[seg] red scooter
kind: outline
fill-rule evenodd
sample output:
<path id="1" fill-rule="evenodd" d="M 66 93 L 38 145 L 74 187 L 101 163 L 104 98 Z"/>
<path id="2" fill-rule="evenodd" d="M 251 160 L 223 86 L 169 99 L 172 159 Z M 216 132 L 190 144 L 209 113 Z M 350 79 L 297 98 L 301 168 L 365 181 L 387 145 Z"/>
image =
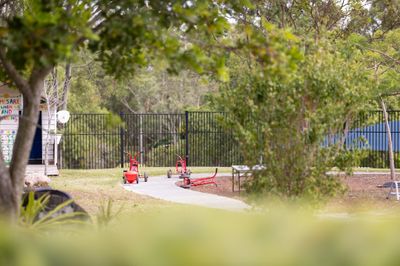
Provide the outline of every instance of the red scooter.
<path id="1" fill-rule="evenodd" d="M 144 172 L 143 175 L 140 174 L 139 169 L 139 163 L 136 158 L 140 153 L 141 152 L 137 152 L 132 158 L 132 155 L 129 153 L 127 153 L 129 157 L 129 170 L 124 170 L 123 175 L 123 183 L 125 184 L 130 183 L 128 184 L 135 183 L 133 182 L 139 183 L 139 178 L 143 178 L 146 183 L 148 179 L 148 175 Z"/>

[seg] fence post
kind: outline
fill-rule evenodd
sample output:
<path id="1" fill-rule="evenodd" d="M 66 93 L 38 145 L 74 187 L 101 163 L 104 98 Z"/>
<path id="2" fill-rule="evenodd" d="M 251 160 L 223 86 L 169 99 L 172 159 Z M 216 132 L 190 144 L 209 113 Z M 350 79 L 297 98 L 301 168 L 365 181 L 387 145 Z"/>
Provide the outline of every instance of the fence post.
<path id="1" fill-rule="evenodd" d="M 139 127 L 140 125 L 139 140 L 140 160 L 140 162 L 143 166 L 144 162 L 144 158 L 143 141 L 143 115 L 141 114 L 139 114 Z"/>
<path id="2" fill-rule="evenodd" d="M 120 127 L 120 165 L 122 169 L 124 166 L 124 130 L 122 124 Z M 121 120 L 123 120 L 123 112 L 120 113 Z"/>
<path id="3" fill-rule="evenodd" d="M 186 142 L 185 149 L 185 157 L 187 166 L 189 166 L 189 112 L 187 111 L 185 111 L 185 138 Z"/>

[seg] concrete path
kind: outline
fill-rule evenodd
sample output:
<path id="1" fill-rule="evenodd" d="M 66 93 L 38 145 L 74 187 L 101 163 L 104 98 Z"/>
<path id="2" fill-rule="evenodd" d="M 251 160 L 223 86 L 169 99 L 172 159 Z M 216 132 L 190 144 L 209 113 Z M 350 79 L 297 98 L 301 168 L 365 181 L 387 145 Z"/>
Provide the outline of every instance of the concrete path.
<path id="1" fill-rule="evenodd" d="M 150 176 L 147 182 L 139 182 L 139 184 L 129 184 L 123 185 L 124 189 L 140 194 L 145 195 L 164 200 L 179 203 L 196 205 L 213 208 L 237 211 L 245 210 L 250 208 L 250 206 L 239 200 L 234 199 L 213 194 L 199 192 L 188 189 L 184 189 L 174 184 L 181 179 L 175 176 L 169 179 L 165 176 Z M 206 174 L 192 174 L 192 178 L 199 177 L 205 177 L 210 175 L 210 173 Z M 228 174 L 220 174 L 217 176 L 225 176 Z"/>
<path id="2" fill-rule="evenodd" d="M 354 170 L 353 175 L 390 175 L 390 170 L 384 171 L 386 170 L 381 170 L 383 171 L 355 171 Z M 335 171 L 329 171 L 328 174 L 338 174 L 339 172 Z M 341 173 L 339 174 L 345 175 L 345 172 L 340 172 Z M 396 173 L 398 173 L 398 169 L 396 169 Z"/>
<path id="3" fill-rule="evenodd" d="M 355 175 L 390 175 L 390 170 L 386 170 L 388 171 L 356 171 L 352 173 Z M 397 169 L 396 171 L 396 175 L 398 173 Z"/>

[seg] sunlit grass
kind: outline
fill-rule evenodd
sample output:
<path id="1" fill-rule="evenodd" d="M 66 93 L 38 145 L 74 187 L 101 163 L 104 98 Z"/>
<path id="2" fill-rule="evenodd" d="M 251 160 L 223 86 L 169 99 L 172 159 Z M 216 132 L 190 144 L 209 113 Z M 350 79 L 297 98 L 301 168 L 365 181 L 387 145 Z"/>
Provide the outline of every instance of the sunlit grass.
<path id="1" fill-rule="evenodd" d="M 97 214 L 100 208 L 109 200 L 113 200 L 113 208 L 117 210 L 121 208 L 124 215 L 128 215 L 134 213 L 141 213 L 156 210 L 167 209 L 176 207 L 185 209 L 196 208 L 200 207 L 191 206 L 172 203 L 133 193 L 122 188 L 121 184 L 122 168 L 116 168 L 112 169 L 90 170 L 60 170 L 60 177 L 54 177 L 51 183 L 51 187 L 65 191 L 71 194 L 77 202 L 93 216 Z M 310 206 L 318 212 L 333 213 L 363 214 L 367 213 L 375 215 L 392 215 L 396 213 L 400 213 L 400 203 L 393 199 L 387 200 L 386 198 L 387 190 L 382 189 L 378 191 L 380 195 L 373 195 L 368 192 L 359 191 L 356 198 L 351 197 L 348 193 L 336 197 L 325 202 L 321 202 L 318 206 Z M 144 167 L 140 170 L 146 171 L 150 176 L 165 175 L 170 168 L 164 167 Z M 195 173 L 212 173 L 215 169 L 211 167 L 196 167 L 190 169 Z M 231 167 L 218 168 L 221 173 L 231 174 Z M 380 172 L 381 169 L 368 169 L 372 172 L 375 171 Z M 248 201 L 244 194 L 243 200 Z"/>
<path id="2" fill-rule="evenodd" d="M 144 212 L 155 209 L 169 208 L 177 205 L 187 209 L 187 206 L 164 201 L 136 194 L 125 190 L 121 185 L 123 169 L 118 168 L 112 169 L 80 170 L 60 170 L 60 176 L 52 178 L 51 186 L 55 189 L 62 190 L 72 195 L 76 202 L 92 215 L 96 214 L 101 206 L 109 199 L 113 200 L 113 205 L 115 209 L 123 208 L 123 213 L 126 214 L 140 212 Z M 142 167 L 141 171 L 148 173 L 150 180 L 151 176 L 166 175 L 170 168 L 164 167 Z M 204 167 L 190 168 L 193 173 L 212 173 L 216 168 Z M 231 169 L 226 167 L 224 168 L 218 168 L 220 172 L 230 173 Z"/>

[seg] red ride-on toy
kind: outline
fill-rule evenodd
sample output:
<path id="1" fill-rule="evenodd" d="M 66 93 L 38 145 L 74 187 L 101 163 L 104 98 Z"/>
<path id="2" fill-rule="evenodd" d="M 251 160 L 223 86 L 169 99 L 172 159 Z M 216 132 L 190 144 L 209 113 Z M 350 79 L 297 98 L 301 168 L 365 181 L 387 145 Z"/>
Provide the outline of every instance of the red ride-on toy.
<path id="1" fill-rule="evenodd" d="M 202 185 L 213 184 L 217 187 L 216 178 L 218 170 L 218 168 L 216 168 L 214 175 L 213 175 L 209 177 L 205 177 L 195 178 L 185 177 L 183 181 L 183 185 L 180 186 L 184 188 L 189 188 L 192 186 L 198 186 Z"/>
<path id="2" fill-rule="evenodd" d="M 179 174 L 179 178 L 190 178 L 191 173 L 190 169 L 187 169 L 187 163 L 185 158 L 184 160 L 181 156 L 177 155 L 178 159 L 176 162 L 175 169 L 176 174 Z M 167 173 L 167 177 L 170 178 L 172 177 L 172 171 L 170 168 Z"/>
<path id="3" fill-rule="evenodd" d="M 129 170 L 124 170 L 123 175 L 123 183 L 125 184 L 130 183 L 128 184 L 135 183 L 133 182 L 139 183 L 139 178 L 143 178 L 146 183 L 148 179 L 148 175 L 144 172 L 143 175 L 144 176 L 140 175 L 139 168 L 139 163 L 136 158 L 140 153 L 141 152 L 137 152 L 132 158 L 132 155 L 129 153 L 127 153 L 129 157 Z"/>

